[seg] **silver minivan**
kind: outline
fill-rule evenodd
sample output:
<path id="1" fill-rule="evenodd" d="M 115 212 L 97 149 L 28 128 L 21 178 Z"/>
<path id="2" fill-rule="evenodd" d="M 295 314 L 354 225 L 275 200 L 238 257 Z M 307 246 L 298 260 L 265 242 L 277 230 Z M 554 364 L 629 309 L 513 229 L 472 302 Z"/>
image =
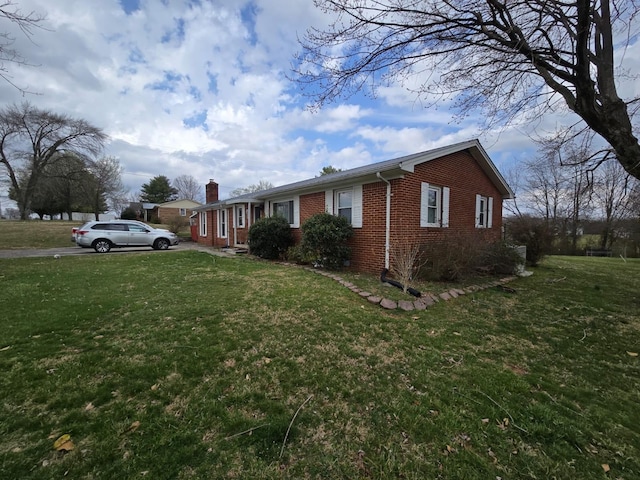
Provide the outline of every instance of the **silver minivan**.
<path id="1" fill-rule="evenodd" d="M 72 234 L 78 246 L 86 248 L 93 247 L 97 253 L 106 253 L 115 247 L 143 247 L 148 246 L 156 249 L 163 250 L 179 243 L 179 238 L 173 233 L 164 229 L 155 229 L 141 222 L 132 220 L 116 220 L 112 221 L 91 221 L 78 228 L 74 229 Z"/>

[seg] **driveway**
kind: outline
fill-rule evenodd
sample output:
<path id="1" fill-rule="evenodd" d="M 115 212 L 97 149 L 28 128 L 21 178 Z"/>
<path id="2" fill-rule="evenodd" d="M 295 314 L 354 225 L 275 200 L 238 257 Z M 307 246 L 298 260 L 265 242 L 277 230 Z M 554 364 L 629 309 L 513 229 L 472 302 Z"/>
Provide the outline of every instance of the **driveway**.
<path id="1" fill-rule="evenodd" d="M 0 258 L 46 257 L 58 255 L 62 256 L 81 255 L 106 255 L 97 253 L 91 248 L 83 248 L 74 246 L 66 247 L 44 249 L 27 249 L 5 250 L 0 250 Z M 188 250 L 196 250 L 220 256 L 231 256 L 228 254 L 209 247 L 202 246 L 193 242 L 185 242 L 175 246 L 173 246 L 166 250 L 155 250 L 150 247 L 146 248 L 134 247 L 136 248 L 113 248 L 107 255 L 133 253 L 148 253 L 152 252 L 156 253 L 181 251 Z"/>

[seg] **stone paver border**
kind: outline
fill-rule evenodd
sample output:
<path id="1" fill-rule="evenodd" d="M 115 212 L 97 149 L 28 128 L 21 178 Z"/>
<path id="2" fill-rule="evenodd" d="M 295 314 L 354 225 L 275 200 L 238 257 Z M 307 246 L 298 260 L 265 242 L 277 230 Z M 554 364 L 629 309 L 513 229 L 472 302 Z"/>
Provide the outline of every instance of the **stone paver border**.
<path id="1" fill-rule="evenodd" d="M 364 298 L 371 303 L 376 304 L 385 309 L 390 310 L 394 310 L 399 309 L 405 311 L 424 310 L 438 302 L 443 301 L 448 301 L 464 295 L 503 285 L 516 279 L 516 276 L 508 276 L 480 285 L 476 284 L 463 288 L 453 288 L 438 294 L 428 292 L 422 293 L 421 297 L 414 300 L 402 300 L 396 301 L 382 297 L 373 295 L 369 292 L 363 290 L 334 273 L 309 267 L 303 267 L 308 271 L 333 279 L 345 287 Z M 291 266 L 293 264 L 286 263 L 284 264 Z"/>

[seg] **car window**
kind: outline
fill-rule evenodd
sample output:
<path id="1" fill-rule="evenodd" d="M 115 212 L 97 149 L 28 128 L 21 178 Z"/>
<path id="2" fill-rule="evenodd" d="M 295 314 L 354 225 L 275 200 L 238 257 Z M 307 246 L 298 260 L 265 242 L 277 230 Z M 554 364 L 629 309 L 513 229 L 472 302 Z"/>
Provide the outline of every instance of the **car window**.
<path id="1" fill-rule="evenodd" d="M 129 231 L 134 232 L 148 232 L 149 230 L 139 225 L 131 224 L 129 226 Z"/>
<path id="2" fill-rule="evenodd" d="M 109 225 L 107 224 L 98 223 L 100 224 L 96 224 L 91 227 L 92 230 L 107 230 L 109 229 Z"/>

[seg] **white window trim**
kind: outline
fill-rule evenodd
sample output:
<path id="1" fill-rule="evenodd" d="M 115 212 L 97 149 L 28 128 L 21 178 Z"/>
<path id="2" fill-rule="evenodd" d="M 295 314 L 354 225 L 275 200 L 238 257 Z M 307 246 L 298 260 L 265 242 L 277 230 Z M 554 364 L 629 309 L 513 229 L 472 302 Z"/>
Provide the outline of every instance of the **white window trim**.
<path id="1" fill-rule="evenodd" d="M 179 208 L 179 215 L 182 216 L 186 216 L 187 213 L 187 209 L 185 208 Z"/>
<path id="2" fill-rule="evenodd" d="M 421 182 L 420 215 L 420 227 L 437 228 L 449 228 L 449 222 L 450 188 L 431 185 L 426 182 Z M 428 222 L 428 214 L 429 210 L 428 199 L 429 190 L 433 190 L 437 192 L 436 218 L 436 222 Z"/>
<path id="3" fill-rule="evenodd" d="M 338 206 L 337 197 L 338 193 L 351 190 L 352 194 L 351 219 L 351 226 L 354 228 L 362 228 L 363 197 L 362 192 L 362 185 L 358 184 L 349 188 L 345 188 L 325 191 L 325 211 L 334 215 L 338 215 Z"/>
<path id="4" fill-rule="evenodd" d="M 228 213 L 226 209 L 219 209 L 218 212 L 218 238 L 228 238 L 228 232 L 229 228 L 228 221 Z M 222 229 L 224 223 L 224 235 Z M 224 222 L 223 220 L 222 216 L 224 218 Z"/>
<path id="5" fill-rule="evenodd" d="M 475 225 L 476 228 L 492 228 L 493 206 L 494 201 L 493 197 L 477 194 L 476 197 Z M 483 212 L 482 211 L 482 207 L 483 199 L 486 206 Z M 484 221 L 481 221 L 481 212 L 484 213 Z"/>
<path id="6" fill-rule="evenodd" d="M 207 211 L 203 211 L 199 213 L 199 234 L 202 238 L 207 236 Z"/>
<path id="7" fill-rule="evenodd" d="M 293 223 L 289 224 L 291 228 L 299 228 L 300 224 L 300 213 L 299 196 L 295 196 L 293 197 L 283 198 L 274 200 L 270 202 L 269 209 L 269 215 L 274 216 L 275 214 L 274 207 L 276 203 L 281 203 L 293 201 Z"/>
<path id="8" fill-rule="evenodd" d="M 245 226 L 245 214 L 244 207 L 245 206 L 241 205 L 240 206 L 236 206 L 235 210 L 236 216 L 236 226 L 239 228 L 244 228 Z"/>

